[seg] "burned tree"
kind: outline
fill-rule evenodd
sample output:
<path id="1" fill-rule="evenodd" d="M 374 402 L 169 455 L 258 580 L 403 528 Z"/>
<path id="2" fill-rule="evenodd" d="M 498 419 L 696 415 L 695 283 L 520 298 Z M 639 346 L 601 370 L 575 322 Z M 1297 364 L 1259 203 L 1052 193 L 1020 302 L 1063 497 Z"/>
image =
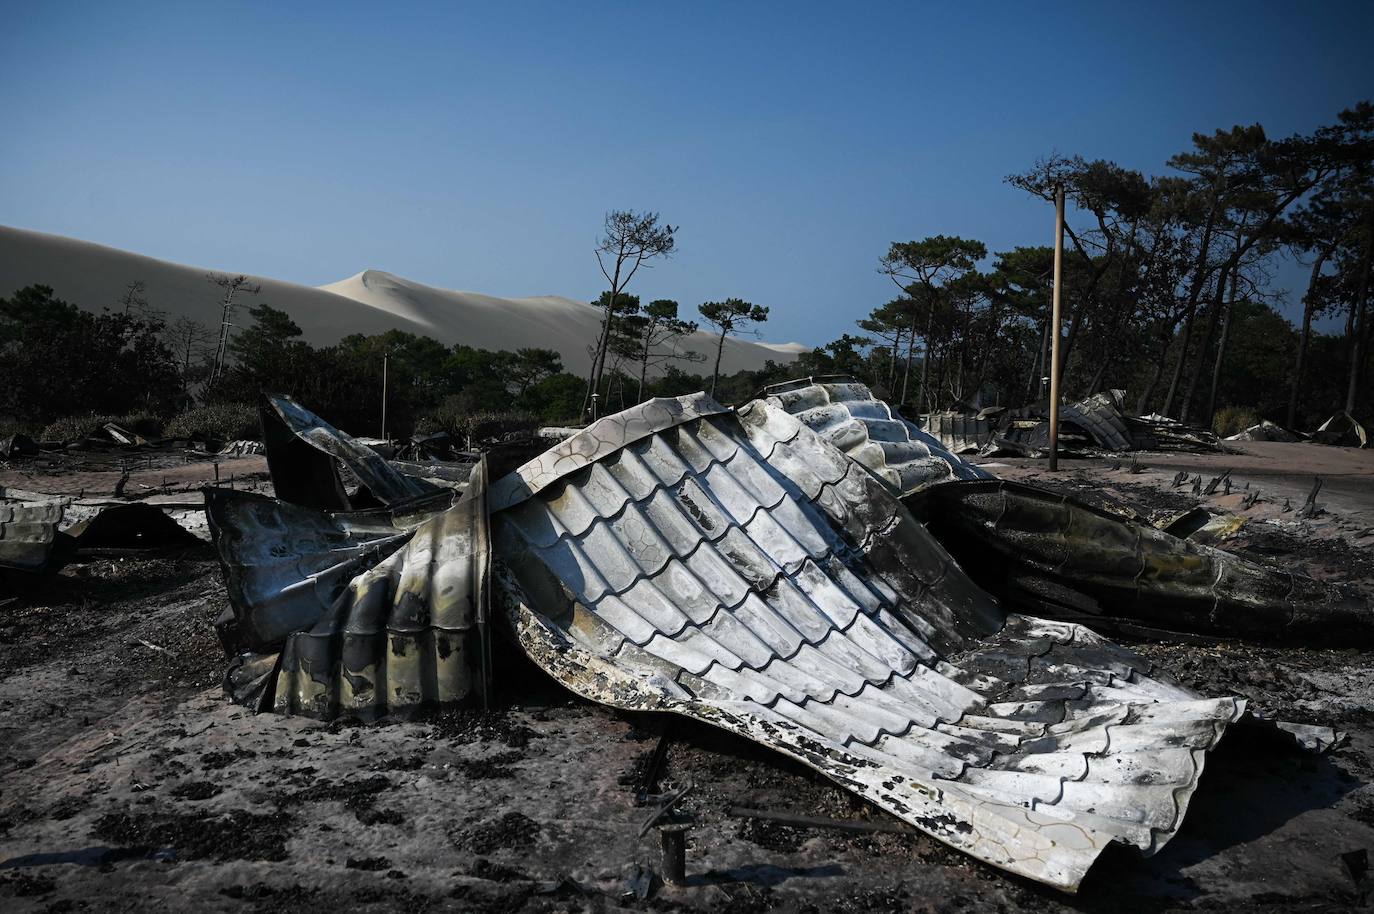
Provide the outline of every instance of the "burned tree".
<path id="1" fill-rule="evenodd" d="M 198 374 L 204 370 L 206 360 L 212 355 L 211 344 L 214 336 L 211 330 L 199 322 L 187 317 L 179 317 L 167 325 L 163 333 L 164 341 L 175 357 L 182 380 L 183 393 L 194 379 L 193 374 Z M 194 371 L 198 366 L 200 371 Z"/>
<path id="2" fill-rule="evenodd" d="M 235 298 L 241 294 L 255 295 L 260 293 L 262 286 L 250 282 L 245 275 L 230 276 L 207 272 L 207 280 L 223 290 L 223 297 L 220 304 L 221 312 L 219 335 L 207 387 L 212 388 L 223 376 L 228 356 L 233 312 L 236 305 Z"/>

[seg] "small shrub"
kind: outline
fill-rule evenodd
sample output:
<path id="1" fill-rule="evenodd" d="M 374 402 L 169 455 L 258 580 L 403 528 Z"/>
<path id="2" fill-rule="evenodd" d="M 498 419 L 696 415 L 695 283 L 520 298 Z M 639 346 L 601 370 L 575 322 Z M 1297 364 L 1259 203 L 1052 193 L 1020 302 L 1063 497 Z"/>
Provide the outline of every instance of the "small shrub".
<path id="1" fill-rule="evenodd" d="M 261 435 L 257 407 L 247 403 L 213 403 L 191 409 L 176 416 L 166 425 L 165 432 L 166 437 L 210 440 L 223 442 L 242 439 L 257 439 Z"/>
<path id="2" fill-rule="evenodd" d="M 77 441 L 92 436 L 107 423 L 120 423 L 121 417 L 91 413 L 86 415 L 65 417 L 55 420 L 42 429 L 38 437 L 40 441 L 59 442 L 68 442 Z"/>
<path id="3" fill-rule="evenodd" d="M 1213 431 L 1220 437 L 1226 437 L 1241 432 L 1261 421 L 1252 408 L 1245 407 L 1229 406 L 1221 409 L 1216 413 L 1213 419 Z"/>
<path id="4" fill-rule="evenodd" d="M 460 397 L 450 396 L 430 414 L 417 420 L 414 434 L 423 435 L 447 432 L 463 447 L 473 447 L 485 442 L 499 441 L 514 436 L 530 433 L 541 424 L 539 417 L 530 413 L 515 411 L 490 412 L 486 411 L 469 412 Z"/>
<path id="5" fill-rule="evenodd" d="M 150 440 L 156 439 L 162 436 L 164 422 L 163 418 L 147 412 L 127 414 L 112 420 L 118 425 Z"/>

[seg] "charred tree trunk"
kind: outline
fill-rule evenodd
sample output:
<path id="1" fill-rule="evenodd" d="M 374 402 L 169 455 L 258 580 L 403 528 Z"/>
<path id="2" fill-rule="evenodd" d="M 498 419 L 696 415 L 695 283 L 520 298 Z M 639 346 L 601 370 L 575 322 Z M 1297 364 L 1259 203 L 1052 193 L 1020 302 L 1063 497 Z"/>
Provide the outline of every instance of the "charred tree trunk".
<path id="1" fill-rule="evenodd" d="M 1041 393 L 1040 380 L 1043 376 L 1044 353 L 1049 341 L 1049 320 L 1042 324 L 1041 341 L 1036 353 L 1031 374 L 1028 379 L 1027 387 L 1024 402 L 1030 403 L 1033 395 L 1038 400 Z"/>
<path id="2" fill-rule="evenodd" d="M 1229 271 L 1238 267 L 1234 254 L 1218 272 L 1213 299 L 1213 305 L 1208 316 L 1207 328 L 1199 348 L 1195 365 L 1189 376 L 1189 382 L 1180 405 L 1180 420 L 1186 423 L 1190 414 L 1208 352 L 1215 338 L 1225 306 L 1226 279 Z"/>
<path id="3" fill-rule="evenodd" d="M 1081 305 L 1075 312 L 1070 322 L 1069 328 L 1061 347 L 1059 364 L 1060 378 L 1060 390 L 1064 390 L 1066 386 L 1066 371 L 1081 322 L 1083 309 Z"/>
<path id="4" fill-rule="evenodd" d="M 1085 395 L 1090 397 L 1098 392 L 1111 362 L 1111 357 L 1109 352 L 1104 351 L 1101 357 L 1097 368 L 1090 382 Z"/>
<path id="5" fill-rule="evenodd" d="M 1330 254 L 1330 249 L 1323 249 L 1314 262 L 1306 294 L 1303 299 L 1303 317 L 1295 363 L 1289 402 L 1286 417 L 1286 426 L 1289 430 L 1296 428 L 1298 412 L 1304 379 L 1306 356 L 1311 334 L 1311 327 L 1315 304 L 1315 288 L 1325 263 Z"/>
<path id="6" fill-rule="evenodd" d="M 914 349 L 916 338 L 916 327 L 917 315 L 913 310 L 912 323 L 909 332 L 906 358 L 901 391 L 900 403 L 904 406 L 907 402 L 909 383 L 914 355 Z"/>
<path id="7" fill-rule="evenodd" d="M 1345 412 L 1353 416 L 1356 409 L 1365 350 L 1364 339 L 1366 332 L 1367 319 L 1366 308 L 1372 263 L 1370 243 L 1366 242 L 1362 270 L 1356 299 L 1352 307 L 1353 318 L 1351 354 L 1348 385 L 1345 403 Z"/>
<path id="8" fill-rule="evenodd" d="M 930 308 L 924 340 L 923 360 L 918 398 L 918 406 L 921 412 L 928 412 L 932 411 L 928 403 L 929 399 L 929 379 L 934 317 L 934 307 L 932 303 Z"/>
<path id="9" fill-rule="evenodd" d="M 1207 257 L 1210 251 L 1211 238 L 1217 214 L 1217 202 L 1214 196 L 1199 248 L 1199 253 L 1193 281 L 1190 287 L 1188 300 L 1185 310 L 1184 327 L 1179 354 L 1161 412 L 1165 415 L 1171 415 L 1182 374 L 1186 366 L 1189 346 L 1197 305 L 1211 271 L 1207 264 Z"/>
<path id="10" fill-rule="evenodd" d="M 1212 374 L 1211 383 L 1205 414 L 1202 418 L 1202 424 L 1209 426 L 1215 413 L 1216 400 L 1220 378 L 1224 363 L 1230 331 L 1237 299 L 1237 289 L 1240 269 L 1238 264 L 1232 268 L 1231 279 L 1231 291 L 1222 322 L 1221 335 Z"/>
<path id="11" fill-rule="evenodd" d="M 1151 379 L 1138 400 L 1135 411 L 1137 415 L 1144 415 L 1159 383 L 1162 378 L 1168 355 L 1172 334 L 1166 324 L 1160 336 L 1160 353 Z"/>

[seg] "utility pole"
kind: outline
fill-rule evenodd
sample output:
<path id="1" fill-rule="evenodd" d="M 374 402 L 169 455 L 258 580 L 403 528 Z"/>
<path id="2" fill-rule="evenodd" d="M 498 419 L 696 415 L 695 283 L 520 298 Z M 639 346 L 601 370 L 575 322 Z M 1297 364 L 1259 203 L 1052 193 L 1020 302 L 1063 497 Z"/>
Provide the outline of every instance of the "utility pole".
<path id="1" fill-rule="evenodd" d="M 1063 185 L 1056 187 L 1055 245 L 1054 250 L 1051 329 L 1050 400 L 1049 409 L 1049 468 L 1051 472 L 1057 471 L 1060 392 L 1060 373 L 1062 272 L 1065 197 Z"/>
<path id="2" fill-rule="evenodd" d="M 387 427 L 386 420 L 388 368 L 389 352 L 384 352 L 383 357 L 383 377 L 382 400 L 382 415 L 381 419 L 382 431 L 382 439 L 387 441 Z"/>

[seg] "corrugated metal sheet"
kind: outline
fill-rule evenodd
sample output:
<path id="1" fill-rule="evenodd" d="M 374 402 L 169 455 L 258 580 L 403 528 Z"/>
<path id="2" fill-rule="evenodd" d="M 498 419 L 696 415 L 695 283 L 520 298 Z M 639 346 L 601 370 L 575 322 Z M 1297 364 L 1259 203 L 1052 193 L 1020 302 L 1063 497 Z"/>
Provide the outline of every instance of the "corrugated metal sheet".
<path id="1" fill-rule="evenodd" d="M 369 719 L 426 705 L 465 703 L 486 694 L 481 672 L 488 669 L 486 615 L 489 554 L 484 464 L 480 463 L 460 501 L 448 509 L 423 518 L 380 511 L 350 514 L 325 512 L 258 496 L 215 490 L 207 492 L 208 511 L 229 585 L 230 598 L 244 650 L 230 669 L 227 686 L 238 699 L 280 712 L 328 718 L 343 714 Z"/>
<path id="2" fill-rule="evenodd" d="M 770 391 L 768 401 L 793 415 L 822 438 L 870 470 L 899 495 L 908 495 L 945 481 L 991 478 L 989 474 L 952 453 L 938 440 L 891 410 L 888 404 L 876 399 L 864 384 L 854 381 L 815 382 Z"/>
<path id="3" fill-rule="evenodd" d="M 1080 626 L 1007 614 L 974 584 L 875 478 L 777 407 L 757 401 L 734 417 L 702 395 L 678 400 L 656 400 L 596 423 L 492 487 L 493 526 L 510 617 L 526 652 L 565 684 L 592 699 L 625 708 L 672 711 L 710 722 L 791 755 L 919 828 L 991 864 L 1072 891 L 1101 851 L 1116 840 L 1153 853 L 1177 831 L 1208 751 L 1245 708 L 1237 698 L 1204 699 L 1151 673 L 1149 663 Z"/>
<path id="4" fill-rule="evenodd" d="M 989 419 L 971 415 L 950 412 L 923 414 L 921 425 L 925 432 L 939 441 L 946 449 L 955 454 L 976 453 L 991 441 L 995 432 L 995 424 Z"/>
<path id="5" fill-rule="evenodd" d="M 238 638 L 243 646 L 258 651 L 279 649 L 289 634 L 312 627 L 337 599 L 352 579 L 400 549 L 409 539 L 409 532 L 398 527 L 389 511 L 348 513 L 328 512 L 292 504 L 265 496 L 224 489 L 206 489 L 206 513 L 225 576 L 230 603 L 236 617 Z"/>
<path id="6" fill-rule="evenodd" d="M 1138 636 L 1153 631 L 1183 632 L 1228 638 L 1240 637 L 1328 644 L 1352 637 L 1366 643 L 1374 632 L 1374 614 L 1368 600 L 1353 591 L 1288 571 L 1276 570 L 1212 547 L 1174 536 L 1143 522 L 1104 511 L 1070 497 L 1019 483 L 988 480 L 945 485 L 921 494 L 920 513 L 929 517 L 929 529 L 949 551 L 974 570 L 974 578 L 1025 609 Z"/>
<path id="7" fill-rule="evenodd" d="M 1128 451 L 1137 447 L 1125 422 L 1123 406 L 1124 391 L 1118 389 L 1099 393 L 1080 401 L 1062 406 L 1060 415 L 1063 422 L 1073 423 L 1083 430 L 1102 448 L 1111 451 Z"/>
<path id="8" fill-rule="evenodd" d="M 484 624 L 488 562 L 485 488 L 473 479 L 460 502 L 416 528 L 404 548 L 352 580 L 325 616 L 310 630 L 289 636 L 278 667 L 273 706 L 278 712 L 330 717 L 342 714 L 368 718 L 427 705 L 464 703 L 479 700 L 484 693 L 481 679 Z"/>
<path id="9" fill-rule="evenodd" d="M 30 502 L 6 499 L 0 501 L 0 569 L 28 572 L 39 572 L 47 568 L 51 561 L 66 503 L 60 500 Z"/>

